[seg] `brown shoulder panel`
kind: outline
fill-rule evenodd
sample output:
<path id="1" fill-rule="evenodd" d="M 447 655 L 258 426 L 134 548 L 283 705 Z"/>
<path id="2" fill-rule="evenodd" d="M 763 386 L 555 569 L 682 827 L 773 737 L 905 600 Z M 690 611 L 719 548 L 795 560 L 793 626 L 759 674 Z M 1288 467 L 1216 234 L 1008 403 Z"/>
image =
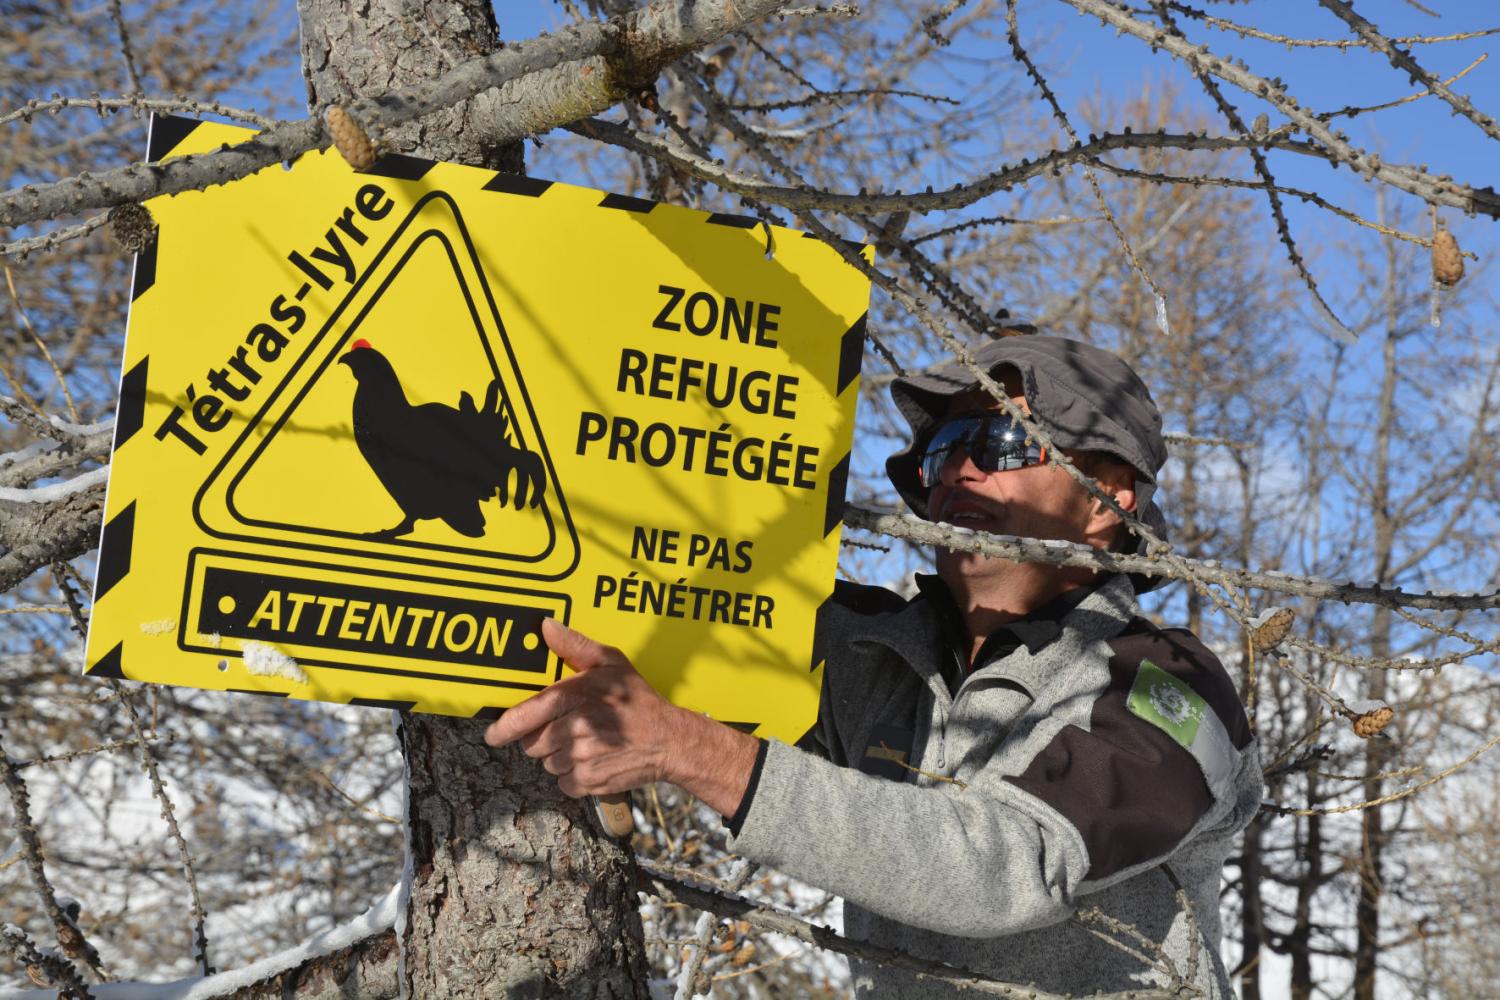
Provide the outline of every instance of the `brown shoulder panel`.
<path id="1" fill-rule="evenodd" d="M 1219 659 L 1191 632 L 1185 629 L 1163 629 L 1137 616 L 1110 643 L 1113 656 L 1110 668 L 1113 674 L 1117 665 L 1132 675 L 1142 661 L 1148 660 L 1162 670 L 1184 682 L 1208 704 L 1223 725 L 1236 749 L 1243 749 L 1251 740 L 1253 735 L 1242 703 L 1234 684 Z"/>
<path id="2" fill-rule="evenodd" d="M 1171 852 L 1214 802 L 1196 760 L 1164 731 L 1130 713 L 1126 702 L 1137 671 L 1110 662 L 1110 683 L 1093 705 L 1089 732 L 1072 725 L 1063 728 L 1019 776 L 1005 779 L 1051 806 L 1072 823 L 1081 835 L 1091 860 L 1087 878 L 1094 881 Z"/>

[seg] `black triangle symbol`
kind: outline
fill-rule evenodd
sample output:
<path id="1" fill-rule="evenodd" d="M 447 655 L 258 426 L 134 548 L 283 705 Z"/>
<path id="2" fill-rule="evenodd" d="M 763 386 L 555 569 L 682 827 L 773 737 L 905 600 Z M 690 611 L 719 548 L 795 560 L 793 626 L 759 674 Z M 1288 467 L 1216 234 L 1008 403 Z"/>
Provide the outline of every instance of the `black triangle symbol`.
<path id="1" fill-rule="evenodd" d="M 536 579 L 559 579 L 578 563 L 577 536 L 509 336 L 458 207 L 447 194 L 434 190 L 419 201 L 320 330 L 301 330 L 305 348 L 199 490 L 193 512 L 200 526 L 212 535 L 328 552 L 340 552 Z"/>

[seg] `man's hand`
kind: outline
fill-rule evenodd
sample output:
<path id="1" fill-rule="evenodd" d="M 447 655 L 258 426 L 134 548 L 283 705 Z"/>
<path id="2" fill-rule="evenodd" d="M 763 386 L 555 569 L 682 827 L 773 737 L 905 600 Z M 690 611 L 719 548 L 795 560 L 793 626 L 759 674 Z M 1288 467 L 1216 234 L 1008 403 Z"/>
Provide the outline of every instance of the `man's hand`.
<path id="1" fill-rule="evenodd" d="M 565 794 L 576 797 L 622 792 L 660 780 L 678 784 L 727 817 L 739 807 L 758 751 L 757 739 L 672 705 L 649 685 L 620 650 L 603 645 L 551 619 L 544 621 L 541 632 L 550 649 L 577 672 L 504 713 L 484 734 L 491 747 L 514 742 L 555 776 Z"/>

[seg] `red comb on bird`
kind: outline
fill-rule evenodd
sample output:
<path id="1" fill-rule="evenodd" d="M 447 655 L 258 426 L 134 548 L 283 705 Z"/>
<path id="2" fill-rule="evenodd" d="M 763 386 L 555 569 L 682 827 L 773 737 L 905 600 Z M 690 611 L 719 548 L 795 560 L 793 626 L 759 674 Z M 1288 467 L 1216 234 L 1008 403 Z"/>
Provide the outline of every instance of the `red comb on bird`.
<path id="1" fill-rule="evenodd" d="M 351 350 L 366 348 L 371 348 L 372 346 L 366 339 L 357 339 L 351 346 Z"/>

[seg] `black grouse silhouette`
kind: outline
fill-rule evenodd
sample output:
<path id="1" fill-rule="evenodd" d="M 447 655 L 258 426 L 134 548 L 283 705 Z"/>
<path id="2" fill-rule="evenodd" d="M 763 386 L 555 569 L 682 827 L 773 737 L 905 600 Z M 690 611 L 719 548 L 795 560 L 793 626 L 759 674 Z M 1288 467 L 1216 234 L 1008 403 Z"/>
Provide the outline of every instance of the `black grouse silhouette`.
<path id="1" fill-rule="evenodd" d="M 514 477 L 514 504 L 517 509 L 540 504 L 546 483 L 539 455 L 511 444 L 498 381 L 490 383 L 482 410 L 477 408 L 470 394 L 463 391 L 458 409 L 439 403 L 410 405 L 390 361 L 365 340 L 358 340 L 338 361 L 350 368 L 357 382 L 353 403 L 354 439 L 364 459 L 403 512 L 403 520 L 394 527 L 370 533 L 369 537 L 386 540 L 410 533 L 418 520 L 441 519 L 454 530 L 468 537 L 482 537 L 486 527 L 480 503 L 498 493 L 502 506 L 509 502 L 509 486 Z"/>

